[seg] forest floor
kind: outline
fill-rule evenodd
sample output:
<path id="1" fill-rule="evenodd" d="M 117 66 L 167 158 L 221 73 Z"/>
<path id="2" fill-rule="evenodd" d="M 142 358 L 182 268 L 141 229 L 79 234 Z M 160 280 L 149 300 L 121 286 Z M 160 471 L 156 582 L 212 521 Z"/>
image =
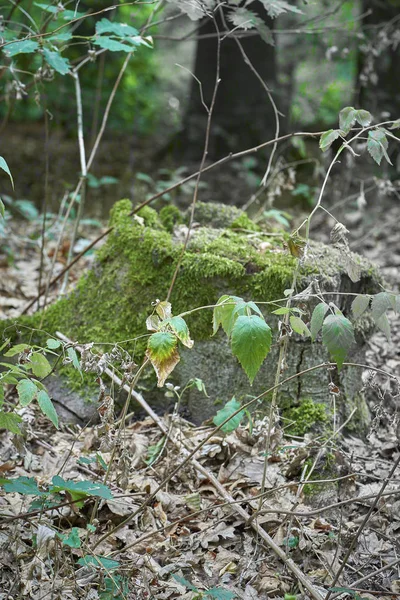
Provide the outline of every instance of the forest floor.
<path id="1" fill-rule="evenodd" d="M 106 428 L 62 425 L 58 431 L 30 405 L 24 409 L 25 437 L 19 443 L 4 431 L 0 436 L 0 475 L 5 478 L 25 478 L 9 485 L 4 481 L 0 496 L 0 600 L 14 598 L 76 600 L 207 598 L 231 600 L 324 598 L 333 585 L 331 596 L 388 600 L 400 597 L 400 473 L 391 471 L 400 458 L 397 430 L 397 391 L 368 376 L 367 369 L 364 374 L 373 422 L 366 440 L 350 436 L 290 438 L 277 423 L 273 426 L 262 507 L 254 521 L 245 517 L 259 509 L 264 466 L 266 420 L 239 428 L 225 436 L 218 433 L 209 438 L 212 426 L 195 427 L 175 414 L 128 423 L 119 441 L 111 472 L 106 471 L 113 454 L 104 442 Z M 400 205 L 384 201 L 345 221 L 351 231 L 352 248 L 379 265 L 391 289 L 400 291 L 400 237 L 398 233 Z M 29 242 L 34 229 L 14 223 L 8 241 L 7 257 L 0 264 L 1 318 L 16 317 L 27 302 L 35 297 L 39 285 L 40 243 Z M 391 318 L 392 339 L 388 342 L 382 333 L 375 333 L 368 343 L 367 364 L 400 376 L 400 322 Z M 91 255 L 77 264 L 70 277 L 70 286 L 91 263 Z M 55 273 L 65 266 L 68 250 L 65 246 L 56 257 Z M 43 266 L 49 270 L 56 243 L 51 241 Z M 203 442 L 195 460 L 187 457 L 191 449 Z M 95 238 L 99 229 L 85 230 L 87 239 Z M 328 235 L 323 227 L 318 234 L 325 241 Z M 158 489 L 161 481 L 168 480 L 163 489 Z M 334 575 L 343 567 L 337 583 Z M 324 467 L 330 461 L 330 475 Z"/>

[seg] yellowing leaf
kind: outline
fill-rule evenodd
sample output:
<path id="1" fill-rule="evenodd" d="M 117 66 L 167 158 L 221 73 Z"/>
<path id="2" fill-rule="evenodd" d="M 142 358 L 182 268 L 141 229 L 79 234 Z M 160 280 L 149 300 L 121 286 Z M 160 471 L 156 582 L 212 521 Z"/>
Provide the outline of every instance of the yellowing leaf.
<path id="1" fill-rule="evenodd" d="M 175 335 L 169 332 L 157 332 L 150 336 L 147 347 L 146 354 L 155 370 L 158 380 L 157 386 L 161 388 L 164 384 L 166 379 L 173 370 L 180 359 L 176 346 L 177 346 L 177 339 Z"/>
<path id="2" fill-rule="evenodd" d="M 192 348 L 194 343 L 190 337 L 190 333 L 187 325 L 184 319 L 180 316 L 176 316 L 169 320 L 169 324 L 180 341 L 184 345 L 189 348 Z"/>

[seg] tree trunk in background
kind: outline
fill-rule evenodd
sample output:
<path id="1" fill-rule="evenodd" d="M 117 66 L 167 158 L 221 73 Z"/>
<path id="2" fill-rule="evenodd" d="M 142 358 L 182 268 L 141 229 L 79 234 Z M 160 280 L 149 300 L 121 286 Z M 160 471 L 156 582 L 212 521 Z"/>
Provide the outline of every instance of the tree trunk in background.
<path id="1" fill-rule="evenodd" d="M 363 20 L 363 32 L 367 38 L 364 43 L 365 51 L 359 53 L 359 82 L 358 103 L 359 107 L 369 110 L 378 119 L 382 118 L 382 113 L 389 113 L 391 118 L 396 119 L 400 117 L 400 73 L 399 69 L 400 59 L 400 0 L 362 0 L 362 12 L 372 11 Z"/>
<path id="2" fill-rule="evenodd" d="M 246 63 L 235 40 L 228 37 L 221 42 L 220 79 L 215 106 L 213 111 L 209 154 L 213 159 L 260 143 L 274 137 L 275 131 L 275 117 L 265 89 Z M 190 97 L 184 122 L 184 131 L 182 139 L 185 156 L 189 150 L 191 156 L 197 158 L 201 156 L 204 144 L 207 116 L 207 112 L 202 104 L 199 83 L 193 78 L 190 93 Z M 275 47 L 264 42 L 257 34 L 241 39 L 241 44 L 250 61 L 271 91 L 276 102 L 276 74 Z M 203 97 L 206 104 L 210 106 L 215 84 L 217 53 L 217 41 L 216 36 L 198 40 L 194 72 L 195 77 L 201 82 Z M 199 35 L 216 34 L 215 23 L 209 18 L 201 27 Z M 271 29 L 272 23 L 262 5 L 258 3 L 251 6 L 252 10 L 256 10 Z M 217 15 L 217 24 L 223 38 L 224 28 L 220 15 Z"/>

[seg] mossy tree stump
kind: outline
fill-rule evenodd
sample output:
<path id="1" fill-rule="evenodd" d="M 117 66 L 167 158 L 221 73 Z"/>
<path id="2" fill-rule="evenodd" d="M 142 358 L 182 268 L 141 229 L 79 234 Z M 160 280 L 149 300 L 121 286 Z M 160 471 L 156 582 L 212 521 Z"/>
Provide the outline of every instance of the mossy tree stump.
<path id="1" fill-rule="evenodd" d="M 197 423 L 209 417 L 234 395 L 239 399 L 249 399 L 249 395 L 255 396 L 274 385 L 279 348 L 276 342 L 278 317 L 268 313 L 277 306 L 260 304 L 284 298 L 284 290 L 291 287 L 296 261 L 287 251 L 283 242 L 284 235 L 264 233 L 242 212 L 232 207 L 199 203 L 195 218 L 197 222 L 181 264 L 171 300 L 174 316 L 199 307 L 214 305 L 222 294 L 233 294 L 259 303 L 273 332 L 273 347 L 251 387 L 237 360 L 233 357 L 223 332 L 212 337 L 212 309 L 198 310 L 185 317 L 195 343 L 192 349 L 180 348 L 181 360 L 169 380 L 183 387 L 192 377 L 203 379 L 209 394 L 208 399 L 195 388 L 189 389 L 184 398 L 190 418 Z M 130 217 L 131 202 L 123 199 L 115 205 L 110 219 L 114 228 L 103 247 L 99 250 L 93 268 L 83 276 L 72 293 L 47 309 L 44 314 L 22 318 L 21 323 L 32 327 L 42 319 L 42 328 L 51 334 L 58 330 L 79 342 L 122 343 L 133 355 L 138 364 L 143 358 L 147 342 L 146 318 L 152 313 L 154 301 L 165 298 L 181 251 L 183 236 L 176 235 L 176 226 L 183 219 L 176 209 L 169 207 L 158 214 L 151 208 L 144 208 L 138 216 Z M 342 392 L 337 402 L 340 419 L 345 419 L 356 405 L 358 410 L 353 422 L 360 430 L 366 425 L 368 414 L 360 392 L 360 372 L 344 368 L 340 375 L 321 369 L 295 379 L 280 389 L 278 399 L 283 409 L 290 409 L 309 399 L 328 406 L 330 402 L 329 383 L 332 376 Z M 301 271 L 297 286 L 299 292 L 315 278 L 324 292 L 332 292 L 328 299 L 342 309 L 348 308 L 349 300 L 335 292 L 377 293 L 379 278 L 371 264 L 358 257 L 361 269 L 361 280 L 354 285 L 348 277 L 338 251 L 328 246 L 313 244 Z M 329 356 L 319 341 L 312 343 L 293 334 L 288 345 L 284 378 L 327 360 Z M 156 388 L 155 379 L 150 372 L 142 381 L 146 399 L 161 410 L 169 403 L 162 390 Z M 363 360 L 363 339 L 368 333 L 368 327 L 359 328 L 352 359 L 358 362 Z"/>

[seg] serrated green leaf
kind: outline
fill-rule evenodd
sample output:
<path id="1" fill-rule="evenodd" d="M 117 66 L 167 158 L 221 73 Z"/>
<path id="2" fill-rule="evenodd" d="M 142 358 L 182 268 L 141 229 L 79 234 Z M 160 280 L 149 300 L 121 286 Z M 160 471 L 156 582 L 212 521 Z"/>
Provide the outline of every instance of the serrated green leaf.
<path id="1" fill-rule="evenodd" d="M 177 338 L 172 332 L 157 332 L 150 336 L 147 347 L 146 354 L 156 372 L 158 380 L 157 386 L 161 388 L 164 384 L 166 379 L 173 370 L 180 359 L 176 346 L 177 346 Z"/>
<path id="2" fill-rule="evenodd" d="M 133 45 L 119 41 L 107 36 L 97 36 L 93 41 L 94 44 L 109 51 L 113 52 L 117 52 L 121 51 L 129 53 L 134 51 L 135 47 Z"/>
<path id="3" fill-rule="evenodd" d="M 96 567 L 102 566 L 106 571 L 110 571 L 115 569 L 120 566 L 120 562 L 100 556 L 96 555 L 88 555 L 81 558 L 77 561 L 79 565 L 83 566 L 92 565 Z"/>
<path id="4" fill-rule="evenodd" d="M 312 341 L 316 341 L 315 340 L 322 326 L 324 319 L 326 313 L 329 307 L 325 302 L 321 302 L 314 308 L 311 319 L 310 325 L 310 329 Z"/>
<path id="5" fill-rule="evenodd" d="M 237 411 L 241 407 L 241 403 L 233 397 L 231 400 L 226 403 L 224 407 L 217 412 L 213 419 L 213 422 L 217 427 Z M 221 429 L 225 433 L 229 433 L 235 430 L 239 425 L 245 414 L 244 410 L 242 410 L 228 421 Z"/>
<path id="6" fill-rule="evenodd" d="M 289 320 L 291 326 L 293 330 L 294 331 L 300 335 L 311 337 L 311 333 L 309 329 L 302 319 L 301 318 L 297 316 L 291 315 Z"/>
<path id="7" fill-rule="evenodd" d="M 190 337 L 189 329 L 184 319 L 179 316 L 170 318 L 168 322 L 175 334 L 183 345 L 191 349 L 194 343 Z"/>
<path id="8" fill-rule="evenodd" d="M 69 533 L 67 534 L 58 533 L 57 535 L 61 540 L 63 545 L 66 546 L 73 548 L 80 548 L 81 546 L 81 541 L 79 535 L 79 530 L 77 527 L 73 527 Z"/>
<path id="9" fill-rule="evenodd" d="M 228 337 L 230 337 L 234 323 L 234 309 L 238 303 L 244 303 L 243 299 L 235 296 L 223 295 L 218 301 L 213 312 L 213 334 L 215 335 L 221 325 Z"/>
<path id="10" fill-rule="evenodd" d="M 49 41 L 55 43 L 63 43 L 72 39 L 73 36 L 71 31 L 64 31 L 62 32 L 57 32 L 57 34 L 46 39 Z"/>
<path id="11" fill-rule="evenodd" d="M 356 116 L 355 116 L 357 112 L 354 107 L 346 107 L 340 111 L 339 116 L 339 129 L 346 135 L 348 134 L 351 128 L 354 124 L 356 120 Z"/>
<path id="12" fill-rule="evenodd" d="M 37 401 L 40 408 L 44 415 L 47 416 L 57 429 L 59 428 L 58 423 L 58 416 L 55 409 L 53 404 L 46 390 L 40 390 L 37 396 Z"/>
<path id="13" fill-rule="evenodd" d="M 322 151 L 323 152 L 327 151 L 330 147 L 333 142 L 340 137 L 340 133 L 339 130 L 335 130 L 331 129 L 322 134 L 319 142 L 319 146 Z"/>
<path id="14" fill-rule="evenodd" d="M 19 493 L 25 495 L 43 496 L 49 494 L 46 492 L 40 491 L 34 478 L 30 478 L 23 476 L 16 478 L 11 480 L 3 486 L 5 491 L 11 493 Z"/>
<path id="15" fill-rule="evenodd" d="M 59 52 L 55 51 L 51 51 L 46 48 L 43 51 L 44 58 L 49 65 L 51 67 L 61 75 L 65 75 L 69 73 L 70 69 L 70 65 L 68 59 L 64 58 Z"/>
<path id="16" fill-rule="evenodd" d="M 173 333 L 169 332 L 158 332 L 153 334 L 149 337 L 148 344 L 147 349 L 148 347 L 149 355 L 151 360 L 156 359 L 161 361 L 167 359 L 171 356 L 175 349 L 177 344 L 177 337 Z"/>
<path id="17" fill-rule="evenodd" d="M 106 499 L 112 499 L 113 495 L 110 489 L 105 485 L 101 483 L 96 483 L 89 481 L 80 481 L 76 482 L 71 480 L 65 480 L 59 476 L 54 476 L 52 479 L 52 484 L 48 490 L 52 493 L 63 491 L 69 492 L 72 496 L 76 495 L 80 497 L 91 496 L 100 497 Z"/>
<path id="18" fill-rule="evenodd" d="M 17 391 L 19 398 L 20 405 L 24 407 L 29 405 L 35 398 L 37 396 L 38 390 L 37 386 L 29 379 L 23 379 L 18 383 L 17 387 Z"/>
<path id="19" fill-rule="evenodd" d="M 42 354 L 38 352 L 33 352 L 30 357 L 30 366 L 35 376 L 42 379 L 48 376 L 52 370 L 52 368 L 46 357 Z"/>
<path id="20" fill-rule="evenodd" d="M 17 345 L 13 346 L 3 355 L 7 357 L 12 357 L 30 348 L 31 347 L 27 344 L 19 344 Z"/>
<path id="21" fill-rule="evenodd" d="M 113 22 L 105 18 L 103 18 L 96 23 L 96 33 L 100 34 L 107 33 L 112 33 L 121 38 L 128 37 L 136 36 L 139 34 L 138 30 L 131 26 L 125 23 Z"/>
<path id="22" fill-rule="evenodd" d="M 54 350 L 59 348 L 61 345 L 61 341 L 53 338 L 51 338 L 46 341 L 46 343 L 47 347 Z"/>
<path id="23" fill-rule="evenodd" d="M 10 412 L 7 413 L 3 411 L 0 411 L 0 429 L 5 429 L 17 435 L 22 433 L 18 424 L 22 422 L 22 418 L 18 415 L 14 413 Z"/>
<path id="24" fill-rule="evenodd" d="M 359 295 L 354 298 L 354 299 L 351 306 L 352 312 L 355 319 L 358 319 L 365 311 L 369 306 L 371 300 L 371 296 L 367 295 Z"/>
<path id="25" fill-rule="evenodd" d="M 0 157 L 0 169 L 1 169 L 6 172 L 9 177 L 10 178 L 13 189 L 14 189 L 14 183 L 13 178 L 11 174 L 11 172 L 5 159 L 1 156 Z"/>
<path id="26" fill-rule="evenodd" d="M 271 329 L 263 319 L 257 315 L 240 315 L 237 319 L 233 327 L 231 345 L 233 353 L 238 359 L 245 371 L 251 384 L 260 368 L 262 363 L 270 350 L 272 339 Z"/>
<path id="27" fill-rule="evenodd" d="M 360 124 L 363 127 L 367 127 L 371 124 L 372 120 L 372 116 L 370 112 L 362 109 L 358 109 L 355 114 L 355 118 L 356 122 Z"/>
<path id="28" fill-rule="evenodd" d="M 338 370 L 340 370 L 350 348 L 355 342 L 353 327 L 351 322 L 341 314 L 329 314 L 324 320 L 322 328 L 322 340 L 329 352 L 333 361 L 337 363 Z"/>
<path id="29" fill-rule="evenodd" d="M 24 40 L 20 41 L 16 41 L 9 44 L 4 48 L 4 52 L 8 57 L 12 57 L 19 54 L 33 53 L 39 48 L 39 44 L 32 40 Z"/>
<path id="30" fill-rule="evenodd" d="M 389 342 L 391 339 L 390 324 L 387 316 L 384 312 L 378 319 L 374 319 L 374 321 L 378 328 L 383 332 Z"/>
<path id="31" fill-rule="evenodd" d="M 367 148 L 368 152 L 378 165 L 380 165 L 382 158 L 385 157 L 389 164 L 392 164 L 389 157 L 387 153 L 388 143 L 385 132 L 382 130 L 378 129 L 374 130 L 368 132 Z"/>
<path id="32" fill-rule="evenodd" d="M 392 294 L 385 292 L 380 292 L 372 297 L 371 308 L 372 316 L 375 322 L 389 309 L 396 309 L 396 296 Z"/>

